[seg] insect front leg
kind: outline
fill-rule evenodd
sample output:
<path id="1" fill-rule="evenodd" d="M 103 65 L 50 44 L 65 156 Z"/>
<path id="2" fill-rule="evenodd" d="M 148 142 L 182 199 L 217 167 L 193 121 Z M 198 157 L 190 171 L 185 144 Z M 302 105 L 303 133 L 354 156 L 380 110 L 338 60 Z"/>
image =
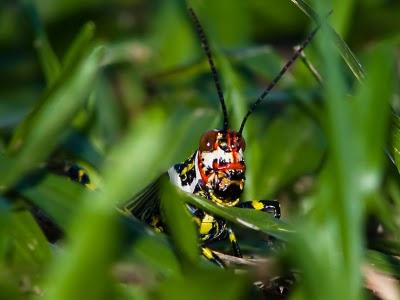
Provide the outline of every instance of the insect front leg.
<path id="1" fill-rule="evenodd" d="M 236 207 L 242 208 L 253 209 L 273 214 L 275 218 L 279 219 L 281 215 L 280 205 L 278 201 L 274 200 L 253 200 L 255 201 L 250 201 L 239 203 Z"/>
<path id="2" fill-rule="evenodd" d="M 235 234 L 234 233 L 234 232 L 229 226 L 228 230 L 229 238 L 232 248 L 234 257 L 235 256 L 241 258 L 243 257 L 241 253 L 241 251 Z"/>
<path id="3" fill-rule="evenodd" d="M 200 235 L 200 240 L 202 241 L 202 245 L 201 249 L 202 251 L 202 255 L 208 260 L 214 263 L 220 267 L 224 268 L 225 266 L 223 262 L 210 248 L 205 246 L 208 243 L 220 239 L 224 234 L 226 230 L 226 226 L 225 223 L 220 223 L 217 219 L 201 210 L 196 210 L 194 218 L 195 222 L 197 223 Z"/>
<path id="4" fill-rule="evenodd" d="M 223 262 L 210 248 L 206 247 L 201 247 L 202 253 L 203 256 L 210 261 L 222 268 L 225 268 L 225 264 Z"/>
<path id="5" fill-rule="evenodd" d="M 221 267 L 225 267 L 222 261 L 207 245 L 214 241 L 223 240 L 228 237 L 231 243 L 234 256 L 238 257 L 242 257 L 240 249 L 235 235 L 231 228 L 227 226 L 225 220 L 215 217 L 203 211 L 192 206 L 190 206 L 189 209 L 193 215 L 194 220 L 198 226 L 198 228 L 200 235 L 200 239 L 202 243 L 202 255 L 207 259 L 211 261 Z"/>

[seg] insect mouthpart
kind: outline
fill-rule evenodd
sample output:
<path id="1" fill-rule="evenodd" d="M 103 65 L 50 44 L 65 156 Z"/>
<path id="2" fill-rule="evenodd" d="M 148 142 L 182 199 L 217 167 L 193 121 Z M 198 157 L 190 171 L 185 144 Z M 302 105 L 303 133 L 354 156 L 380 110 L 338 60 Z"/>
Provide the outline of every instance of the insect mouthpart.
<path id="1" fill-rule="evenodd" d="M 239 198 L 243 192 L 244 182 L 235 181 L 231 181 L 227 184 L 223 181 L 222 181 L 218 184 L 219 185 L 214 187 L 213 192 L 213 196 L 214 196 L 220 200 L 221 200 L 220 204 L 225 205 L 229 205 L 229 207 L 232 202 L 236 202 Z"/>

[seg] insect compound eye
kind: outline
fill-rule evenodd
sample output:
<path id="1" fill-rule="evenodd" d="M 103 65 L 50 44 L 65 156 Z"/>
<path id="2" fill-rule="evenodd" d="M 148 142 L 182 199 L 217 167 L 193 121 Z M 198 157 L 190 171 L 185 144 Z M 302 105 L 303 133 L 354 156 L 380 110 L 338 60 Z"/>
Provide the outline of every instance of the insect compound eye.
<path id="1" fill-rule="evenodd" d="M 214 146 L 216 142 L 218 132 L 216 131 L 209 131 L 205 133 L 204 133 L 200 140 L 199 145 L 199 150 L 203 152 L 203 151 L 210 152 L 214 150 Z"/>

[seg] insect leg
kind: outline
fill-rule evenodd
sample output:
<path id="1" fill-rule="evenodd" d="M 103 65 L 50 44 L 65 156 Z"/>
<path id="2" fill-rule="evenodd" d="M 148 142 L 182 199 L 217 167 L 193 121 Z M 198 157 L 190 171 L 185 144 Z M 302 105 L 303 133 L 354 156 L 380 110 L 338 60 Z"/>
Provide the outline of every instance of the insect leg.
<path id="1" fill-rule="evenodd" d="M 280 206 L 278 201 L 274 200 L 256 200 L 252 201 L 244 202 L 238 204 L 237 207 L 244 208 L 253 209 L 265 212 L 272 213 L 273 213 L 274 217 L 278 219 L 280 218 L 281 214 Z"/>
<path id="2" fill-rule="evenodd" d="M 231 242 L 233 251 L 235 256 L 241 257 L 240 249 L 237 242 L 234 232 L 229 228 L 228 228 L 226 223 L 223 219 L 217 218 L 203 211 L 192 206 L 189 206 L 189 209 L 193 215 L 193 219 L 198 226 L 198 228 L 200 235 L 200 239 L 203 243 L 201 248 L 203 256 L 217 265 L 224 268 L 225 266 L 221 259 L 209 248 L 204 246 L 213 241 L 221 240 L 226 238 L 228 233 Z"/>
<path id="3" fill-rule="evenodd" d="M 210 248 L 206 247 L 202 247 L 201 250 L 202 250 L 202 254 L 205 258 L 219 266 L 219 267 L 224 268 L 225 268 L 225 264 L 223 262 Z"/>
<path id="4" fill-rule="evenodd" d="M 229 240 L 230 240 L 233 252 L 233 255 L 237 257 L 242 258 L 242 256 L 240 248 L 236 237 L 233 230 L 230 228 L 228 228 Z"/>
<path id="5" fill-rule="evenodd" d="M 193 216 L 193 218 L 198 227 L 201 242 L 206 243 L 213 241 L 222 239 L 226 237 L 227 229 L 226 223 L 223 219 L 217 218 L 191 205 L 187 205 L 189 211 Z"/>

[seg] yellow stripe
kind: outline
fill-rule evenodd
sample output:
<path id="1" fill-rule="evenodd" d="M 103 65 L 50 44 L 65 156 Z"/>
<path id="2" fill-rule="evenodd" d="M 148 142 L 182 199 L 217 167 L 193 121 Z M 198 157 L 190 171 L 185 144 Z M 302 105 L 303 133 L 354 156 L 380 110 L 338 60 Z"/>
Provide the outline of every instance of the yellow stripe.
<path id="1" fill-rule="evenodd" d="M 253 200 L 255 201 L 251 201 L 253 202 L 251 203 L 254 209 L 258 210 L 262 210 L 264 207 L 263 203 L 259 202 L 261 201 Z"/>
<path id="2" fill-rule="evenodd" d="M 232 242 L 236 242 L 237 240 L 236 241 L 236 237 L 233 232 L 234 231 L 230 231 L 229 236 L 230 241 Z"/>
<path id="3" fill-rule="evenodd" d="M 221 206 L 225 207 L 229 207 L 236 206 L 239 202 L 239 198 L 235 200 L 232 202 L 225 202 L 222 200 L 218 198 L 211 192 L 210 194 L 211 198 L 212 201 Z"/>
<path id="4" fill-rule="evenodd" d="M 213 226 L 214 218 L 212 216 L 208 215 L 206 215 L 201 221 L 200 228 L 199 230 L 200 234 L 208 234 L 212 228 Z"/>
<path id="5" fill-rule="evenodd" d="M 85 175 L 85 172 L 81 169 L 79 169 L 78 174 L 79 181 L 81 181 L 83 176 Z"/>
<path id="6" fill-rule="evenodd" d="M 202 252 L 205 257 L 209 259 L 213 259 L 214 257 L 212 251 L 208 248 L 202 248 Z"/>
<path id="7" fill-rule="evenodd" d="M 194 162 L 192 162 L 188 164 L 182 171 L 180 175 L 184 175 L 194 167 Z"/>

